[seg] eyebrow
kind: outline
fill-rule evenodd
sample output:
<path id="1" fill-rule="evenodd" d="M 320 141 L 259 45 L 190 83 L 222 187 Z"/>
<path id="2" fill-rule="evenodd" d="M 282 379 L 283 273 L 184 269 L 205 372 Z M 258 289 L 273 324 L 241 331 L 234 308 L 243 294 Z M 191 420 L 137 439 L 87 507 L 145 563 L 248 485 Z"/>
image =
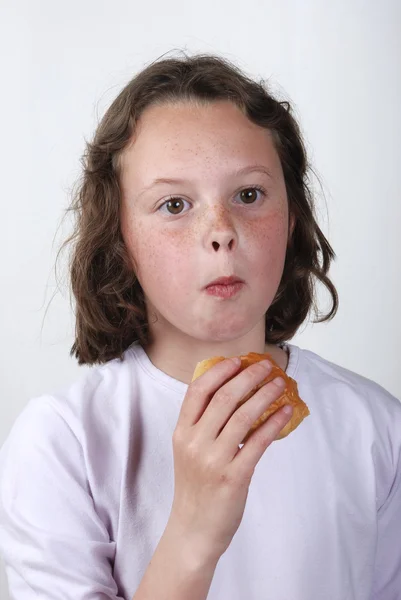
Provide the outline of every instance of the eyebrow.
<path id="1" fill-rule="evenodd" d="M 263 165 L 251 165 L 239 169 L 235 171 L 231 174 L 231 177 L 239 177 L 237 176 L 255 172 L 263 173 L 269 177 L 269 178 L 274 179 L 272 173 Z M 187 180 L 180 178 L 157 178 L 152 181 L 149 185 L 141 190 L 138 197 L 150 189 L 158 185 L 163 184 L 181 184 L 186 182 Z"/>

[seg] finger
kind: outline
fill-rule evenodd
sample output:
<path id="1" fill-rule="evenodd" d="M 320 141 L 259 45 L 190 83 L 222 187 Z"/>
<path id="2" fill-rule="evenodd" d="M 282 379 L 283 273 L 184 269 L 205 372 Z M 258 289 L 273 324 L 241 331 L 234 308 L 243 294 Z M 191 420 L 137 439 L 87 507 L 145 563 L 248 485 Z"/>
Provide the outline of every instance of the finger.
<path id="1" fill-rule="evenodd" d="M 252 396 L 235 411 L 221 432 L 216 441 L 216 445 L 217 451 L 224 461 L 232 461 L 238 452 L 238 447 L 250 430 L 252 426 L 267 409 L 271 403 L 278 399 L 283 393 L 285 386 L 284 382 L 278 385 L 273 380 L 263 386 Z"/>
<path id="2" fill-rule="evenodd" d="M 237 450 L 236 455 L 232 461 L 231 466 L 239 478 L 246 478 L 252 474 L 261 457 L 269 446 L 274 442 L 281 431 L 290 420 L 293 413 L 293 407 L 287 405 L 287 407 L 282 407 L 274 413 L 257 429 L 250 436 L 241 449 Z M 284 408 L 291 408 L 291 413 L 284 412 Z"/>
<path id="3" fill-rule="evenodd" d="M 240 363 L 235 363 L 230 357 L 214 365 L 190 384 L 182 405 L 179 415 L 177 424 L 191 426 L 197 423 L 214 394 L 225 384 L 227 380 L 233 377 L 240 367 Z"/>
<path id="4" fill-rule="evenodd" d="M 256 386 L 260 385 L 269 374 L 271 370 L 271 365 L 268 367 L 260 362 L 251 365 L 239 373 L 221 387 L 211 400 L 199 421 L 199 425 L 204 433 L 205 439 L 216 440 L 222 430 L 237 408 L 238 404 L 242 399 L 246 398 Z"/>

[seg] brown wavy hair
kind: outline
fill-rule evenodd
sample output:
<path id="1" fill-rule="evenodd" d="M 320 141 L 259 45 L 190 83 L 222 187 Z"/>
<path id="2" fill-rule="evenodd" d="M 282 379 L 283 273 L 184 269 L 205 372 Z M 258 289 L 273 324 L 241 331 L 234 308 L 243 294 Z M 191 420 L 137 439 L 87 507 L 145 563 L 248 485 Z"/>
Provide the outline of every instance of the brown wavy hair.
<path id="1" fill-rule="evenodd" d="M 270 130 L 281 162 L 285 181 L 290 215 L 295 215 L 295 227 L 288 243 L 283 275 L 274 299 L 265 316 L 265 340 L 269 345 L 291 340 L 313 307 L 316 313 L 315 280 L 322 282 L 330 292 L 332 304 L 330 311 L 313 322 L 318 323 L 334 318 L 338 308 L 337 290 L 327 275 L 331 262 L 336 255 L 317 223 L 314 212 L 314 200 L 309 181 L 310 166 L 307 159 L 303 138 L 289 102 L 276 100 L 265 81 L 256 82 L 244 74 L 238 67 L 222 57 L 209 54 L 185 55 L 179 58 L 161 58 L 150 64 L 130 80 L 106 111 L 81 159 L 82 173 L 75 185 L 71 203 L 65 213 L 72 212 L 75 218 L 73 233 L 65 240 L 58 253 L 69 243 L 72 249 L 68 265 L 72 293 L 75 299 L 75 340 L 70 352 L 82 364 L 100 364 L 116 358 L 122 359 L 124 351 L 137 340 L 144 346 L 150 341 L 144 294 L 135 273 L 135 256 L 133 267 L 122 237 L 120 222 L 121 196 L 119 180 L 121 155 L 133 136 L 137 122 L 145 108 L 151 105 L 183 101 L 202 103 L 224 100 L 232 101 L 253 123 Z"/>

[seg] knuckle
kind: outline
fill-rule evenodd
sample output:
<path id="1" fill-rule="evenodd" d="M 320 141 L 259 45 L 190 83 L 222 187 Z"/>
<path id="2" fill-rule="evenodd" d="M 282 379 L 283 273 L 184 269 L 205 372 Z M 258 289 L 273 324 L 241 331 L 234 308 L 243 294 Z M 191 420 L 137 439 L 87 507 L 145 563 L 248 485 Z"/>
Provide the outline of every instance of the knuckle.
<path id="1" fill-rule="evenodd" d="M 266 427 L 261 431 L 256 431 L 255 441 L 257 446 L 261 448 L 265 448 L 273 442 L 277 436 L 278 432 L 278 428 L 274 427 Z"/>
<path id="2" fill-rule="evenodd" d="M 176 425 L 172 435 L 172 439 L 177 441 L 181 439 L 183 435 L 182 430 L 179 425 Z"/>
<path id="3" fill-rule="evenodd" d="M 265 448 L 271 444 L 277 437 L 281 430 L 283 426 L 283 424 L 279 418 L 277 418 L 272 414 L 265 423 L 263 427 L 259 427 L 253 434 L 254 438 L 254 442 L 258 448 Z"/>
<path id="4" fill-rule="evenodd" d="M 258 375 L 264 372 L 263 368 L 259 363 L 255 363 L 246 369 L 245 369 L 244 373 L 248 373 L 247 374 L 250 378 L 255 376 L 255 374 Z"/>
<path id="5" fill-rule="evenodd" d="M 235 414 L 235 417 L 239 424 L 245 426 L 249 428 L 251 427 L 255 419 L 245 410 L 243 409 L 238 409 Z"/>
<path id="6" fill-rule="evenodd" d="M 262 386 L 259 391 L 260 391 L 261 396 L 262 394 L 265 400 L 266 399 L 271 402 L 277 399 L 279 395 L 279 391 L 276 387 L 271 385 L 271 382 L 268 382 L 268 383 Z"/>
<path id="7" fill-rule="evenodd" d="M 247 379 L 250 384 L 254 381 L 255 377 L 260 377 L 263 375 L 267 375 L 268 373 L 266 369 L 258 363 L 255 363 L 243 371 L 244 375 Z"/>
<path id="8" fill-rule="evenodd" d="M 257 365 L 253 365 L 247 369 L 246 369 L 240 374 L 242 378 L 242 383 L 244 387 L 244 389 L 252 389 L 255 384 L 255 378 L 259 378 L 260 374 L 260 370 L 253 370 L 253 367 Z"/>
<path id="9" fill-rule="evenodd" d="M 208 479 L 211 479 L 216 469 L 216 464 L 214 459 L 212 455 L 207 454 L 207 455 L 203 454 L 202 457 L 202 469 L 207 475 Z"/>
<path id="10" fill-rule="evenodd" d="M 219 459 L 212 453 L 206 455 L 202 455 L 200 458 L 201 462 L 200 467 L 204 481 L 215 484 L 228 484 L 230 481 L 230 477 Z"/>
<path id="11" fill-rule="evenodd" d="M 191 447 L 196 445 L 196 438 L 193 437 L 190 430 L 185 427 L 177 425 L 173 433 L 172 438 L 173 443 L 177 446 L 182 447 L 180 448 L 187 447 Z"/>
<path id="12" fill-rule="evenodd" d="M 190 383 L 190 385 L 191 393 L 195 395 L 200 395 L 204 393 L 206 387 L 202 379 L 202 375 Z"/>
<path id="13" fill-rule="evenodd" d="M 275 440 L 275 436 L 271 435 L 267 436 L 266 435 L 259 438 L 261 439 L 256 441 L 256 445 L 259 446 L 260 450 L 264 450 L 269 447 L 271 443 Z"/>
<path id="14" fill-rule="evenodd" d="M 221 388 L 217 393 L 215 396 L 216 401 L 220 404 L 224 406 L 230 403 L 232 399 L 232 396 L 227 389 Z"/>
<path id="15" fill-rule="evenodd" d="M 198 460 L 198 457 L 201 453 L 200 445 L 199 444 L 196 440 L 197 439 L 191 439 L 190 441 L 186 443 L 186 454 L 189 458 L 189 459 L 193 461 Z"/>
<path id="16" fill-rule="evenodd" d="M 285 382 L 283 378 L 281 377 L 275 377 L 272 381 L 273 384 L 276 390 L 282 391 L 283 390 L 285 386 Z"/>
<path id="17" fill-rule="evenodd" d="M 266 383 L 260 388 L 260 392 L 266 397 L 272 400 L 279 398 L 282 394 L 284 389 L 284 385 L 278 385 L 272 381 L 269 381 Z"/>
<path id="18" fill-rule="evenodd" d="M 257 362 L 252 365 L 252 367 L 254 372 L 259 373 L 265 373 L 267 374 L 271 369 L 271 364 L 268 370 L 266 367 L 259 362 Z"/>
<path id="19" fill-rule="evenodd" d="M 274 432 L 275 434 L 279 432 L 282 428 L 285 423 L 286 419 L 287 418 L 284 418 L 286 416 L 281 413 L 274 413 L 270 418 L 271 423 L 274 428 Z"/>

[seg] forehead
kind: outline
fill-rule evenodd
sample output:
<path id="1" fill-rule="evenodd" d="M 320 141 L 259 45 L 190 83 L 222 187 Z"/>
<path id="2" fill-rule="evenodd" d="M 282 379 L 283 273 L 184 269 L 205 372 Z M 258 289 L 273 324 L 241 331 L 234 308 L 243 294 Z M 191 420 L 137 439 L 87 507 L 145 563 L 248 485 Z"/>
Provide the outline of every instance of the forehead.
<path id="1" fill-rule="evenodd" d="M 159 175 L 161 170 L 166 174 L 175 175 L 177 169 L 182 172 L 192 168 L 217 169 L 226 165 L 235 169 L 251 162 L 264 162 L 271 170 L 280 169 L 280 163 L 270 131 L 251 122 L 232 102 L 220 101 L 204 105 L 196 105 L 192 103 L 167 104 L 148 107 L 140 117 L 130 143 L 123 153 L 121 159 L 122 174 L 133 176 L 138 175 L 146 178 Z M 174 173 L 169 173 L 170 169 L 174 169 Z"/>

